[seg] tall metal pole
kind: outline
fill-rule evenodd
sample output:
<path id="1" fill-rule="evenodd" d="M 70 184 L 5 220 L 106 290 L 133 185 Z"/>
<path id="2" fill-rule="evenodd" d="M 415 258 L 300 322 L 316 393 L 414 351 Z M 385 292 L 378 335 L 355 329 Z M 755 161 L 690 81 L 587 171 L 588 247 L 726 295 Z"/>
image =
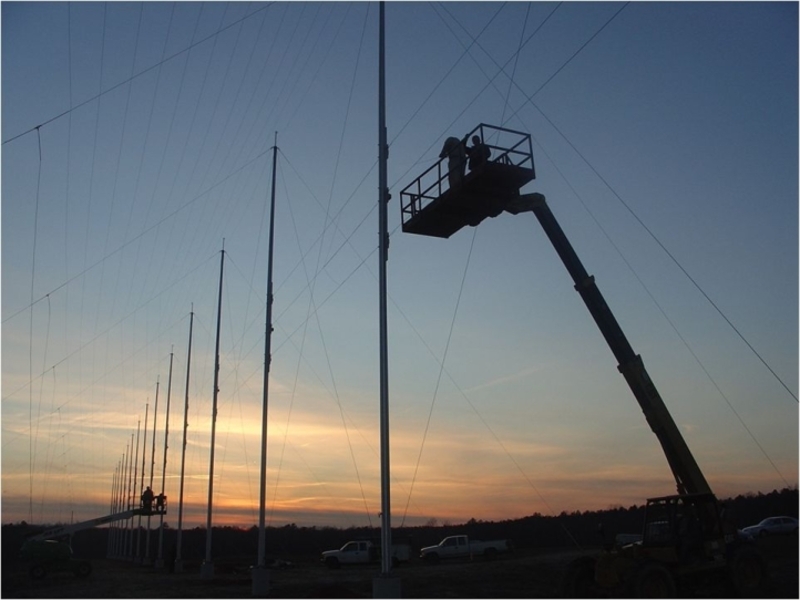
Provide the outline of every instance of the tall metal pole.
<path id="1" fill-rule="evenodd" d="M 171 386 L 172 378 L 174 352 L 170 352 L 170 362 L 168 380 L 168 386 L 165 422 L 164 446 L 163 455 L 162 476 L 160 494 L 162 498 L 165 496 L 165 482 L 168 452 L 169 421 L 170 413 Z M 159 534 L 157 558 L 155 564 L 156 568 L 160 568 L 164 567 L 163 552 L 164 506 L 162 505 L 159 517 Z"/>
<path id="2" fill-rule="evenodd" d="M 147 430 L 149 407 L 149 401 L 146 405 L 146 411 L 145 415 L 144 428 L 143 427 L 144 434 L 142 446 L 142 468 L 140 484 L 140 489 L 143 493 L 144 489 L 145 465 L 145 459 L 147 443 Z M 142 563 L 142 556 L 140 551 L 141 545 L 141 527 L 142 517 L 141 513 L 138 517 L 137 527 L 136 562 Z"/>
<path id="3" fill-rule="evenodd" d="M 158 408 L 159 386 L 160 382 L 158 378 L 157 379 L 154 412 L 153 434 L 149 482 L 149 486 L 152 491 L 154 478 L 155 452 L 156 442 L 157 422 Z M 147 514 L 147 528 L 145 548 L 144 564 L 148 565 L 151 563 L 150 554 L 151 514 Z"/>
<path id="4" fill-rule="evenodd" d="M 134 461 L 133 488 L 133 502 L 136 503 L 137 493 L 138 463 L 139 449 L 140 440 L 141 419 L 137 423 L 136 444 L 136 448 Z M 133 534 L 131 534 L 129 541 L 129 547 L 128 554 L 135 560 L 139 553 L 134 554 L 133 547 Z M 133 528 L 133 518 L 131 518 L 131 525 Z M 137 534 L 139 529 L 137 525 Z"/>
<path id="5" fill-rule="evenodd" d="M 119 485 L 121 478 L 121 461 L 118 461 L 117 468 L 117 474 L 114 488 L 113 507 L 112 513 L 116 513 L 118 511 L 119 493 Z M 117 554 L 118 524 L 115 525 L 113 533 L 113 538 L 110 550 L 110 558 L 116 558 Z"/>
<path id="6" fill-rule="evenodd" d="M 212 543 L 212 512 L 214 472 L 215 438 L 217 411 L 219 371 L 219 352 L 223 283 L 224 261 L 224 238 L 221 256 L 218 308 L 216 333 L 215 364 L 213 398 L 209 476 L 206 534 L 206 556 L 201 568 L 202 578 L 209 579 L 214 577 L 214 570 L 211 553 Z"/>
<path id="7" fill-rule="evenodd" d="M 268 405 L 269 375 L 271 360 L 272 308 L 273 300 L 273 262 L 274 240 L 275 202 L 277 147 L 277 131 L 273 151 L 271 195 L 268 249 L 266 315 L 263 386 L 260 479 L 259 531 L 257 568 L 252 570 L 252 596 L 266 596 L 269 591 L 269 572 L 266 568 L 266 527 L 265 522 L 266 504 L 267 468 Z"/>
<path id="8" fill-rule="evenodd" d="M 176 556 L 174 568 L 175 573 L 182 572 L 182 531 L 185 461 L 187 440 L 189 397 L 189 391 L 193 322 L 193 304 L 190 314 L 189 341 L 188 345 L 185 395 L 183 436 L 181 460 L 180 483 L 178 517 L 178 526 L 176 546 Z"/>
<path id="9" fill-rule="evenodd" d="M 132 506 L 133 472 L 133 454 L 134 434 L 131 432 L 130 455 L 128 469 L 128 480 L 126 510 L 130 510 Z M 133 559 L 128 551 L 133 533 L 132 529 L 133 525 L 133 517 L 125 518 L 125 536 L 123 544 L 123 555 L 129 560 Z"/>
<path id="10" fill-rule="evenodd" d="M 118 465 L 115 469 L 112 479 L 111 500 L 109 514 L 115 514 L 115 499 L 116 483 L 118 472 Z M 112 522 L 109 528 L 109 532 L 107 542 L 107 558 L 112 558 L 113 537 L 114 537 L 115 524 Z"/>
<path id="11" fill-rule="evenodd" d="M 391 572 L 391 524 L 390 501 L 389 409 L 387 318 L 387 268 L 389 240 L 387 218 L 389 195 L 387 184 L 387 169 L 388 153 L 385 106 L 385 50 L 384 1 L 380 3 L 379 50 L 379 288 L 380 386 L 380 437 L 381 459 L 381 520 L 382 576 L 388 576 Z"/>
<path id="12" fill-rule="evenodd" d="M 122 455 L 122 484 L 119 497 L 122 510 L 127 510 L 127 503 L 125 481 L 128 477 L 128 446 L 126 443 L 125 448 L 125 454 Z M 120 524 L 120 534 L 118 546 L 117 555 L 120 558 L 124 558 L 125 554 L 125 532 L 127 529 L 127 521 Z"/>

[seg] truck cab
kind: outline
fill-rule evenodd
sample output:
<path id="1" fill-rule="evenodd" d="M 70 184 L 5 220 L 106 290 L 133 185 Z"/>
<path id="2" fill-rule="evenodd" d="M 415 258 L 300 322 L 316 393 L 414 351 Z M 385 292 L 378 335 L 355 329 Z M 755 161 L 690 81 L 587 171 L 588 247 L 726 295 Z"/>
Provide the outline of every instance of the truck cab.
<path id="1" fill-rule="evenodd" d="M 370 541 L 358 540 L 345 543 L 341 548 L 322 552 L 321 561 L 327 566 L 334 569 L 343 565 L 358 564 L 365 564 L 376 562 L 380 559 L 380 547 Z M 391 560 L 395 566 L 401 562 L 407 562 L 410 557 L 410 547 L 406 544 L 393 544 L 391 550 Z"/>

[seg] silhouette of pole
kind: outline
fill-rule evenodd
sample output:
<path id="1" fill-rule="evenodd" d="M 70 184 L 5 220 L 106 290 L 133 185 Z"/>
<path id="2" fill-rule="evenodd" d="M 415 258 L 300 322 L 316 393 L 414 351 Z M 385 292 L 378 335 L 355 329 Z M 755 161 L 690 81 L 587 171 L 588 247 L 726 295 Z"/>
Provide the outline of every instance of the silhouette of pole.
<path id="1" fill-rule="evenodd" d="M 272 174 L 268 252 L 265 342 L 263 386 L 261 445 L 259 523 L 258 556 L 257 568 L 252 570 L 252 596 L 266 596 L 269 591 L 269 573 L 266 568 L 266 527 L 265 523 L 266 503 L 267 465 L 268 403 L 269 375 L 271 360 L 272 308 L 273 300 L 273 262 L 274 240 L 275 200 L 276 166 L 277 158 L 277 131 L 273 151 Z"/>
<path id="2" fill-rule="evenodd" d="M 116 482 L 118 474 L 118 466 L 117 466 L 112 477 L 112 482 L 110 504 L 109 514 L 114 514 L 115 510 L 115 504 Z M 109 529 L 109 533 L 107 541 L 107 558 L 111 558 L 112 554 L 113 540 L 115 528 L 115 523 L 111 522 Z"/>
<path id="3" fill-rule="evenodd" d="M 207 518 L 206 547 L 206 556 L 201 568 L 201 574 L 204 579 L 214 578 L 214 568 L 211 555 L 212 529 L 213 478 L 214 472 L 215 438 L 217 411 L 219 371 L 219 352 L 223 283 L 224 261 L 224 238 L 221 258 L 216 336 L 213 399 L 209 476 Z"/>
<path id="4" fill-rule="evenodd" d="M 168 452 L 169 421 L 170 411 L 171 386 L 172 378 L 174 352 L 170 352 L 170 362 L 168 380 L 167 405 L 166 408 L 165 425 L 164 444 L 161 489 L 160 493 L 162 498 L 165 496 L 165 482 Z M 159 517 L 159 534 L 157 559 L 155 564 L 156 568 L 161 568 L 164 566 L 163 553 L 163 531 L 164 511 L 165 505 L 162 505 Z"/>
<path id="5" fill-rule="evenodd" d="M 130 510 L 132 507 L 133 471 L 133 453 L 134 435 L 132 432 L 129 452 L 131 453 L 128 466 L 128 484 L 126 498 L 126 510 Z M 123 546 L 123 555 L 129 560 L 133 559 L 128 551 L 133 533 L 133 515 L 125 519 L 125 534 Z"/>
<path id="6" fill-rule="evenodd" d="M 140 438 L 141 420 L 137 421 L 136 445 L 135 456 L 133 464 L 134 468 L 133 481 L 133 488 L 132 501 L 134 507 L 136 505 L 137 491 L 138 464 L 139 446 Z M 129 544 L 128 553 L 134 561 L 136 557 L 133 548 L 133 517 L 131 517 L 131 534 L 129 538 Z M 137 534 L 138 532 L 138 526 L 137 528 Z"/>
<path id="7" fill-rule="evenodd" d="M 125 482 L 127 471 L 127 444 L 126 446 L 126 450 L 123 454 L 122 463 L 123 464 L 122 473 L 120 480 L 119 501 L 119 511 L 124 510 L 125 502 Z M 123 555 L 124 531 L 121 523 L 118 537 L 116 543 L 116 556 L 120 559 Z"/>
<path id="8" fill-rule="evenodd" d="M 380 397 L 381 528 L 382 567 L 381 576 L 388 576 L 391 572 L 391 518 L 390 503 L 389 416 L 387 302 L 387 266 L 389 241 L 387 212 L 389 197 L 387 182 L 387 169 L 388 151 L 386 125 L 385 90 L 385 51 L 384 2 L 380 2 L 379 53 L 379 289 Z"/>
<path id="9" fill-rule="evenodd" d="M 157 378 L 155 399 L 153 431 L 149 484 L 150 489 L 152 490 L 154 477 L 155 454 L 157 423 L 158 406 L 159 388 L 159 379 Z M 150 565 L 150 544 L 151 522 L 151 514 L 147 514 L 147 530 L 145 546 L 144 564 Z"/>
<path id="10" fill-rule="evenodd" d="M 180 482 L 178 513 L 178 527 L 176 545 L 176 555 L 174 567 L 174 572 L 178 573 L 182 572 L 182 530 L 183 508 L 185 464 L 185 460 L 187 440 L 190 374 L 193 320 L 193 305 L 190 314 L 189 341 L 188 345 L 184 413 L 183 435 L 181 459 Z"/>
<path id="11" fill-rule="evenodd" d="M 119 460 L 115 471 L 114 486 L 112 497 L 112 509 L 111 513 L 117 512 L 118 492 L 121 464 Z M 109 549 L 109 558 L 114 558 L 116 550 L 117 528 L 118 523 L 113 523 L 113 529 L 111 533 L 111 541 Z"/>
<path id="12" fill-rule="evenodd" d="M 118 511 L 119 503 L 119 487 L 121 479 L 121 459 L 117 465 L 117 474 L 115 483 L 113 503 L 114 507 L 111 513 L 115 513 Z M 111 548 L 111 557 L 116 559 L 117 552 L 118 528 L 118 521 L 115 525 L 113 535 L 113 542 Z"/>
<path id="13" fill-rule="evenodd" d="M 142 467 L 140 485 L 140 490 L 144 492 L 145 462 L 145 450 L 147 446 L 147 428 L 149 408 L 149 401 L 146 405 L 145 421 L 143 430 L 144 434 L 142 446 Z M 141 547 L 141 531 L 142 515 L 139 513 L 137 524 L 137 543 L 136 552 L 137 562 L 142 562 Z"/>

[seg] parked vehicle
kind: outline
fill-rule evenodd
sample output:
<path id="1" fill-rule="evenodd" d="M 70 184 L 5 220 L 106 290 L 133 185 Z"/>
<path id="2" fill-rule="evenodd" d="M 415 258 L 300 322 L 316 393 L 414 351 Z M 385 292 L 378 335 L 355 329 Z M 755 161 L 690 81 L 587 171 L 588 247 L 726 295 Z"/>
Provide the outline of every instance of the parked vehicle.
<path id="1" fill-rule="evenodd" d="M 29 574 L 32 579 L 42 579 L 47 573 L 68 571 L 73 573 L 78 577 L 87 577 L 92 571 L 91 565 L 87 560 L 74 559 L 70 544 L 49 540 L 35 540 L 24 543 L 21 552 L 21 557 L 29 563 Z"/>
<path id="2" fill-rule="evenodd" d="M 760 537 L 764 537 L 769 535 L 795 533 L 798 531 L 798 520 L 790 517 L 780 516 L 782 517 L 772 517 L 762 520 L 759 524 L 746 527 L 741 530 L 745 536 Z"/>
<path id="3" fill-rule="evenodd" d="M 513 543 L 507 539 L 487 541 L 471 540 L 467 535 L 457 535 L 444 538 L 438 545 L 421 548 L 420 557 L 430 562 L 437 562 L 441 559 L 464 557 L 472 558 L 482 556 L 488 559 L 493 559 L 500 553 L 509 552 L 513 547 Z"/>
<path id="4" fill-rule="evenodd" d="M 381 548 L 369 541 L 349 541 L 339 549 L 322 552 L 321 561 L 330 568 L 338 568 L 343 565 L 356 564 L 366 564 L 380 561 L 381 555 Z M 410 547 L 406 544 L 392 544 L 392 563 L 395 567 L 401 562 L 407 562 L 410 558 Z"/>

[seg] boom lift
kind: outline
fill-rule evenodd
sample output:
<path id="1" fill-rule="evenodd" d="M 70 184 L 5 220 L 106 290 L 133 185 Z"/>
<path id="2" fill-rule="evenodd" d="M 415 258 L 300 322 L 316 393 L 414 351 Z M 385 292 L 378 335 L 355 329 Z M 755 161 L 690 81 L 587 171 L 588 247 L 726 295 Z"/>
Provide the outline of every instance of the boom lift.
<path id="1" fill-rule="evenodd" d="M 520 195 L 519 188 L 535 178 L 530 135 L 480 123 L 466 138 L 477 135 L 484 144 L 489 136 L 510 141 L 489 146 L 493 155 L 486 164 L 477 167 L 462 178 L 448 178 L 444 164 L 446 156 L 400 192 L 403 232 L 446 238 L 466 225 L 475 226 L 487 217 L 494 217 L 505 211 L 515 215 L 524 212 L 533 212 L 571 276 L 579 293 L 618 362 L 618 369 L 628 384 L 661 446 L 676 482 L 677 495 L 648 499 L 642 540 L 605 553 L 598 557 L 582 557 L 570 566 L 565 583 L 565 594 L 578 597 L 627 594 L 637 597 L 675 597 L 678 585 L 709 574 L 718 579 L 722 573 L 740 595 L 751 595 L 760 589 L 766 575 L 764 563 L 752 545 L 737 536 L 735 528 L 724 519 L 718 502 L 650 377 L 640 356 L 635 353 L 591 276 L 586 271 L 543 196 L 537 193 Z M 451 188 L 446 181 L 456 181 Z"/>
<path id="2" fill-rule="evenodd" d="M 162 495 L 157 498 L 156 504 L 152 505 L 141 503 L 139 507 L 73 524 L 56 526 L 36 535 L 29 537 L 24 543 L 21 550 L 21 558 L 30 563 L 29 574 L 34 579 L 42 579 L 48 572 L 57 571 L 72 571 L 77 577 L 86 577 L 91 573 L 92 567 L 87 560 L 74 559 L 70 542 L 58 542 L 57 539 L 67 536 L 71 539 L 72 535 L 76 532 L 106 524 L 131 518 L 137 515 L 151 516 L 156 515 L 165 515 L 167 506 L 166 496 Z"/>

